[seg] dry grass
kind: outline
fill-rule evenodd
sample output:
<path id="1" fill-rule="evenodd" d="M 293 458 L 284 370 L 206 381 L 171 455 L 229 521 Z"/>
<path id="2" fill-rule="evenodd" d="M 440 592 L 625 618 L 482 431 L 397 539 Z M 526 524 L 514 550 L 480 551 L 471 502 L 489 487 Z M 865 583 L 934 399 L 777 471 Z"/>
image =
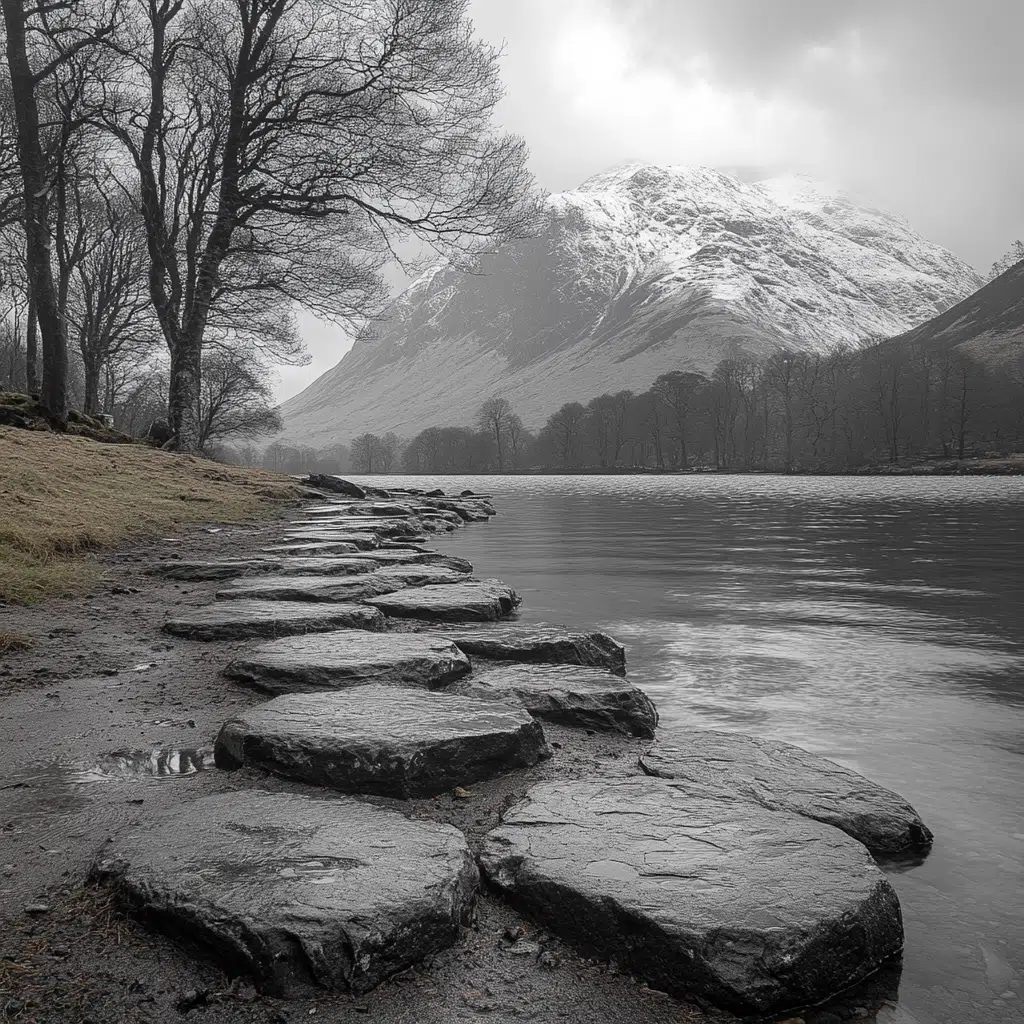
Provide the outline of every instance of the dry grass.
<path id="1" fill-rule="evenodd" d="M 276 503 L 298 499 L 302 490 L 286 478 L 262 471 L 225 466 L 195 457 L 178 455 L 139 445 L 103 444 L 81 437 L 0 427 L 0 601 L 31 604 L 49 596 L 72 596 L 93 584 L 100 570 L 81 557 L 89 551 L 116 546 L 132 538 L 158 535 L 194 524 L 250 522 L 273 517 Z"/>

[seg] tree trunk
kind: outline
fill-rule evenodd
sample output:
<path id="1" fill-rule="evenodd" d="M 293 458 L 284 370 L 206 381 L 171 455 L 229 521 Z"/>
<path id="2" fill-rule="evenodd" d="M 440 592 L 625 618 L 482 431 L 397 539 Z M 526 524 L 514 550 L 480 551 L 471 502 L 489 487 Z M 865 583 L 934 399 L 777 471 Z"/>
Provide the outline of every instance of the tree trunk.
<path id="1" fill-rule="evenodd" d="M 42 404 L 59 420 L 66 420 L 68 407 L 67 380 L 68 361 L 66 339 L 59 309 L 50 260 L 46 167 L 40 140 L 34 78 L 26 53 L 26 16 L 21 0 L 0 0 L 7 34 L 6 48 L 17 127 L 18 151 L 24 193 L 27 273 L 31 295 L 34 299 L 43 349 L 43 377 L 40 395 Z"/>
<path id="2" fill-rule="evenodd" d="M 26 389 L 28 393 L 34 395 L 39 393 L 40 384 L 38 370 L 38 323 L 34 299 L 30 290 L 26 334 Z"/>
<path id="3" fill-rule="evenodd" d="M 99 390 L 100 368 L 99 363 L 93 358 L 83 359 L 84 377 L 84 394 L 83 411 L 88 415 L 95 417 L 105 410 L 100 408 L 99 398 Z"/>
<path id="4" fill-rule="evenodd" d="M 195 343 L 190 340 L 180 339 L 171 352 L 168 417 L 174 437 L 174 446 L 177 451 L 194 452 L 199 450 L 201 432 L 199 408 L 199 393 L 201 377 L 201 343 Z"/>

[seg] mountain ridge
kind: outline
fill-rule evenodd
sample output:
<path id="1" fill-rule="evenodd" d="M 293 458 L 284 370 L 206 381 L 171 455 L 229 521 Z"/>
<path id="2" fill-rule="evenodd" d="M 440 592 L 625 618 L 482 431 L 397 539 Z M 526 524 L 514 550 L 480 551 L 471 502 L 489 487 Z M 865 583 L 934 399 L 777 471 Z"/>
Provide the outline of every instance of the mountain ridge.
<path id="1" fill-rule="evenodd" d="M 972 293 L 982 283 L 974 271 L 950 252 L 918 236 L 904 220 L 801 175 L 788 175 L 750 184 L 711 169 L 630 164 L 592 176 L 575 189 L 550 196 L 545 202 L 546 222 L 539 237 L 507 246 L 480 261 L 480 275 L 461 274 L 449 266 L 432 266 L 393 301 L 389 319 L 363 332 L 342 361 L 282 407 L 286 437 L 321 446 L 368 430 L 413 435 L 428 425 L 470 423 L 479 404 L 494 392 L 507 397 L 529 427 L 538 427 L 563 401 L 588 400 L 603 391 L 644 388 L 669 369 L 711 370 L 723 357 L 764 356 L 776 349 L 819 350 L 835 345 L 852 347 L 903 333 Z"/>

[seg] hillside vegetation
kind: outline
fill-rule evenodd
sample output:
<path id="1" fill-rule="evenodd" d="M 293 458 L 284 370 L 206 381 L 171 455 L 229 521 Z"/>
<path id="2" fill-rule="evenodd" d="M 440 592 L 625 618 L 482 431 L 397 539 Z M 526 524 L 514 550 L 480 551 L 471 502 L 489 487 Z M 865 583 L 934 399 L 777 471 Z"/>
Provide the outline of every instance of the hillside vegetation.
<path id="1" fill-rule="evenodd" d="M 0 427 L 0 602 L 32 603 L 49 596 L 71 596 L 92 586 L 101 570 L 82 556 L 91 551 L 112 547 L 132 538 L 157 535 L 183 527 L 205 523 L 241 523 L 274 517 L 277 505 L 300 498 L 303 490 L 287 478 L 264 471 L 225 466 L 195 456 L 182 456 L 141 445 L 100 443 L 82 436 Z"/>

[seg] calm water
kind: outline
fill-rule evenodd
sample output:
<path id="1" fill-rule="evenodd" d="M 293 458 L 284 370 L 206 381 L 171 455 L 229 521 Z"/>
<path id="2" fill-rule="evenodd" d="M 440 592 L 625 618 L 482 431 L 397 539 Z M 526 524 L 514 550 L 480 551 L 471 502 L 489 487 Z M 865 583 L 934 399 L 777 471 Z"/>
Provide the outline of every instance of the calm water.
<path id="1" fill-rule="evenodd" d="M 798 742 L 903 793 L 935 832 L 935 846 L 923 864 L 889 870 L 902 902 L 908 936 L 898 1003 L 877 1017 L 888 1024 L 998 1024 L 1024 1021 L 1024 479 L 653 477 L 400 478 L 395 484 L 493 493 L 502 517 L 459 532 L 443 544 L 474 562 L 479 575 L 502 577 L 523 595 L 522 620 L 602 628 L 627 645 L 630 677 L 657 700 L 664 731 L 695 724 Z"/>

